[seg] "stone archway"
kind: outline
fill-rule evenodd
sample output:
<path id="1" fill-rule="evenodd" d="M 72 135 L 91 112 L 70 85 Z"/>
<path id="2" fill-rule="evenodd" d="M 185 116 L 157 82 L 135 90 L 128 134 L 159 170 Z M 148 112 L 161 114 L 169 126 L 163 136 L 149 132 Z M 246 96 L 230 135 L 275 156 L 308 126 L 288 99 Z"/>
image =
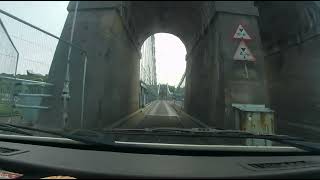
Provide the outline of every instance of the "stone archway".
<path id="1" fill-rule="evenodd" d="M 88 53 L 88 68 L 85 112 L 86 128 L 97 128 L 104 127 L 137 110 L 138 106 L 139 63 L 140 55 L 139 48 L 147 37 L 157 32 L 165 32 L 173 34 L 181 38 L 187 49 L 186 94 L 185 104 L 186 112 L 213 126 L 232 128 L 233 124 L 230 119 L 232 115 L 231 103 L 260 104 L 267 104 L 267 99 L 265 91 L 264 70 L 264 60 L 257 21 L 258 11 L 253 2 L 224 2 L 220 1 L 206 2 L 197 1 L 183 2 L 170 1 L 132 2 L 111 1 L 107 2 L 89 1 L 83 1 L 79 4 L 77 20 L 75 27 L 74 43 L 85 49 Z M 234 40 L 232 37 L 239 24 L 245 25 L 247 31 L 254 39 L 247 44 L 256 57 L 256 63 L 247 64 L 250 74 L 247 80 L 240 72 L 244 71 L 242 63 L 233 60 L 234 53 L 239 44 L 238 40 Z M 54 93 L 59 98 L 63 85 L 65 60 L 58 57 L 66 53 L 66 49 L 58 45 L 49 76 L 52 82 L 56 84 Z M 67 126 L 71 128 L 79 128 L 79 100 L 71 97 L 70 104 L 70 120 Z M 46 126 L 61 127 L 61 109 L 51 112 L 51 117 L 38 123 Z M 74 12 L 75 2 L 71 2 L 68 7 L 69 13 L 61 37 L 66 40 L 70 35 L 72 19 Z M 76 60 L 76 56 L 72 56 L 73 65 L 70 69 L 76 72 L 82 64 Z M 77 92 L 81 85 L 73 82 L 70 93 L 77 97 Z M 57 99 L 52 102 L 57 108 L 61 108 L 61 100 Z M 70 73 L 73 78 L 79 77 L 78 73 Z"/>

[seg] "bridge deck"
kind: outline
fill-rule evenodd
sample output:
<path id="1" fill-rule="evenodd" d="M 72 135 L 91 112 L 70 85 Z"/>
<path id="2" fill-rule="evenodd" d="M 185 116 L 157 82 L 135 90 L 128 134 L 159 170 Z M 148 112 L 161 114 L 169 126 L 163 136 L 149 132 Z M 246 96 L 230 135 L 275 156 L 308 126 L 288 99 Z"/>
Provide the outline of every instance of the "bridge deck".
<path id="1" fill-rule="evenodd" d="M 191 118 L 184 116 L 176 110 L 173 106 L 171 102 L 162 100 L 158 100 L 153 102 L 147 107 L 146 107 L 145 111 L 139 113 L 129 119 L 124 123 L 117 127 L 115 128 L 157 128 L 161 127 L 178 128 L 194 128 L 201 127 L 196 123 L 191 120 Z"/>

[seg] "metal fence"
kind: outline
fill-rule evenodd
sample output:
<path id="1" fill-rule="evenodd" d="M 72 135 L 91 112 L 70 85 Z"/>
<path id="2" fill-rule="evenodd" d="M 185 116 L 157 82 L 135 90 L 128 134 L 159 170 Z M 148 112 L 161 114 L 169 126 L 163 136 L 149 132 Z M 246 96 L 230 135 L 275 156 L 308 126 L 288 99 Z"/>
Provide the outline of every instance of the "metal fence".
<path id="1" fill-rule="evenodd" d="M 38 120 L 40 111 L 46 111 L 53 107 L 53 104 L 43 102 L 56 102 L 54 101 L 44 101 L 48 98 L 52 98 L 58 101 L 63 101 L 65 105 L 63 115 L 64 117 L 68 116 L 68 109 L 67 104 L 68 98 L 81 98 L 82 107 L 81 112 L 81 126 L 82 128 L 84 113 L 84 101 L 85 81 L 87 58 L 87 53 L 82 49 L 72 44 L 72 37 L 70 41 L 64 40 L 52 34 L 14 16 L 0 9 L 0 117 L 0 121 L 16 123 L 22 123 L 31 125 Z M 51 93 L 53 88 L 57 85 L 55 81 L 50 80 L 49 76 L 53 70 L 51 64 L 57 57 L 61 61 L 66 62 L 66 69 L 65 76 L 64 85 L 59 95 Z M 72 54 L 82 58 L 78 61 L 83 61 L 83 77 L 76 79 L 70 79 L 70 73 L 69 68 Z M 81 97 L 74 97 L 70 96 L 69 85 L 73 81 L 81 81 L 82 87 Z M 57 47 L 61 45 L 69 49 L 68 54 L 57 54 Z"/>
<path id="2" fill-rule="evenodd" d="M 19 55 L 18 51 L 13 42 L 8 32 L 0 18 L 0 60 L 1 64 L 0 69 L 0 76 L 5 76 L 12 77 L 16 75 L 17 64 L 19 56 Z M 13 84 L 8 81 L 2 78 L 0 80 L 0 115 L 1 119 L 6 119 L 6 117 L 10 117 L 9 120 L 14 116 L 14 111 L 12 107 L 13 103 Z"/>
<path id="3" fill-rule="evenodd" d="M 157 100 L 158 96 L 158 91 L 157 93 L 158 86 L 156 85 L 149 85 L 147 84 L 142 81 L 140 81 L 140 86 L 139 103 L 139 107 L 142 108 L 146 106 L 152 102 L 156 100 Z"/>
<path id="4" fill-rule="evenodd" d="M 175 91 L 173 93 L 174 104 L 180 106 L 182 110 L 183 108 L 184 110 L 184 105 L 185 89 L 186 73 L 185 71 L 179 83 L 175 89 Z"/>

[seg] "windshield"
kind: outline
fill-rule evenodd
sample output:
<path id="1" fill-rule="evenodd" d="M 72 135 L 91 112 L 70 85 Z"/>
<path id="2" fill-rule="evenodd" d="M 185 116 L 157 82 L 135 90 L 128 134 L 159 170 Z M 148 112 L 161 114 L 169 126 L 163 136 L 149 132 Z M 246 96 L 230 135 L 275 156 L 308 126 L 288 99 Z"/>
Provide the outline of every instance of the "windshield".
<path id="1" fill-rule="evenodd" d="M 180 2 L 91 2 L 87 1 L 35 2 L 25 2 L 5 1 L 0 3 L 0 135 L 14 135 L 74 138 L 79 141 L 107 144 L 111 142 L 152 143 L 196 145 L 257 146 L 294 146 L 283 139 L 315 142 L 319 142 L 320 120 L 319 56 L 320 40 L 318 36 L 320 23 L 320 7 L 318 2 L 245 2 L 233 3 L 214 1 Z"/>

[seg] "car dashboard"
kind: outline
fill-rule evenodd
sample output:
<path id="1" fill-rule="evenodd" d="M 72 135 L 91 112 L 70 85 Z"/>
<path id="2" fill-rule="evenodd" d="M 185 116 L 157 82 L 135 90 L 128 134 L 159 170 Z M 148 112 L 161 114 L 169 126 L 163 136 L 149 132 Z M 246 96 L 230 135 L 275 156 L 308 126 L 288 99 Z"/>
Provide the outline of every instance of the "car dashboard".
<path id="1" fill-rule="evenodd" d="M 77 178 L 221 178 L 307 178 L 320 178 L 320 155 L 298 154 L 290 155 L 273 153 L 254 155 L 250 154 L 246 155 L 234 151 L 232 155 L 223 155 L 212 150 L 205 155 L 188 153 L 181 154 L 178 152 L 169 154 L 144 151 L 139 152 L 135 151 L 131 152 L 129 147 L 125 152 L 118 150 L 96 150 L 80 144 L 74 143 L 65 143 L 70 141 L 60 139 L 60 143 L 50 144 L 50 138 L 43 138 L 38 141 L 33 141 L 22 140 L 14 142 L 8 138 L 0 141 L 0 160 L 1 168 L 0 175 L 1 177 L 25 179 L 34 178 L 43 178 L 53 176 L 67 176 Z"/>

